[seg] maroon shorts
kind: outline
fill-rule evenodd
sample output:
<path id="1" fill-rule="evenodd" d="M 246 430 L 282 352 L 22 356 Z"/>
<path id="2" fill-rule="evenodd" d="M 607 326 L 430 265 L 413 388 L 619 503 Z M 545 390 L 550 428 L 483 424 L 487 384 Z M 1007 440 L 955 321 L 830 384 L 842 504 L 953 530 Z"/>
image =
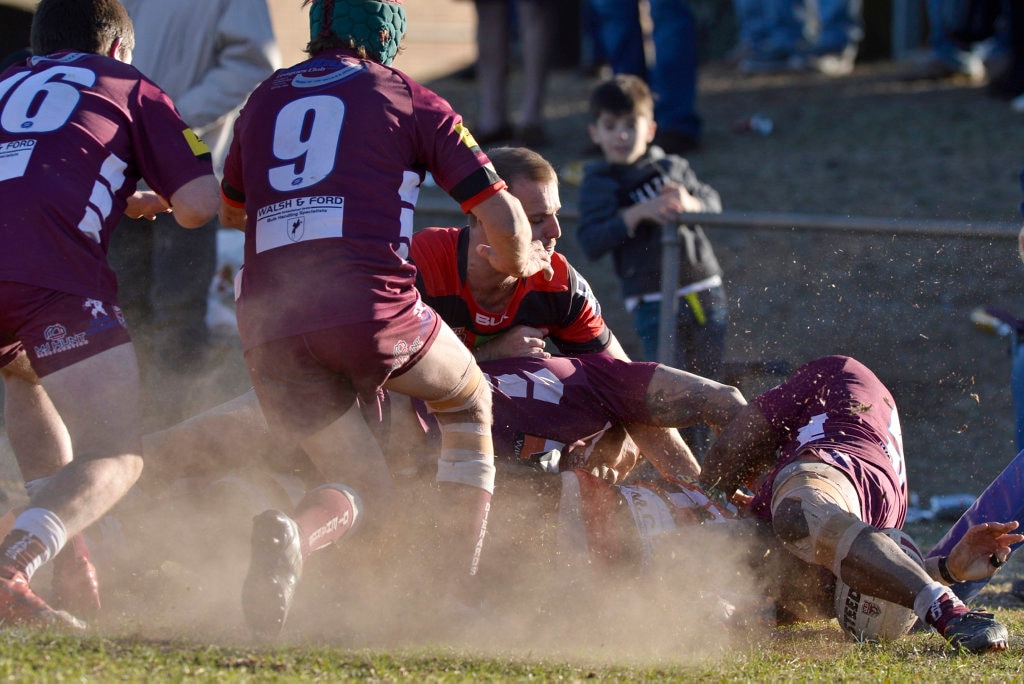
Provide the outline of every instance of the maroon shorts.
<path id="1" fill-rule="evenodd" d="M 131 341 L 121 309 L 114 303 L 101 301 L 37 286 L 0 280 L 0 360 L 0 368 L 8 365 L 22 350 L 26 351 L 32 367 L 40 378 L 112 348 Z"/>
<path id="2" fill-rule="evenodd" d="M 348 410 L 358 396 L 366 404 L 377 404 L 385 380 L 409 370 L 421 359 L 437 337 L 442 322 L 435 311 L 418 300 L 402 315 L 389 320 L 375 320 L 340 326 L 279 339 L 254 347 L 244 354 L 252 381 L 266 419 L 273 428 L 286 430 L 292 437 L 300 439 L 318 432 Z"/>

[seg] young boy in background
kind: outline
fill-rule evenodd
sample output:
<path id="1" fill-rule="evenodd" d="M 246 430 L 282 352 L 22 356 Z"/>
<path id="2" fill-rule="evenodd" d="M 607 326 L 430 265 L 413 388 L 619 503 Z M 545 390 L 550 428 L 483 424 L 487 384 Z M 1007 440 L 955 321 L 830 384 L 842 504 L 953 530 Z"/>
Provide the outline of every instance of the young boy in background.
<path id="1" fill-rule="evenodd" d="M 647 85 L 638 77 L 621 74 L 599 85 L 591 95 L 589 134 L 602 151 L 604 159 L 586 165 L 581 190 L 578 242 L 587 257 L 594 261 L 611 251 L 627 309 L 631 315 L 647 361 L 659 361 L 708 378 L 721 379 L 728 314 L 728 306 L 722 282 L 722 270 L 702 227 L 686 223 L 685 214 L 692 212 L 718 213 L 722 210 L 719 195 L 711 186 L 701 182 L 685 158 L 669 154 L 652 144 L 656 131 L 653 96 Z M 662 260 L 661 227 L 667 225 L 678 225 L 680 244 L 678 299 L 673 335 L 674 358 L 657 359 L 661 301 Z"/>

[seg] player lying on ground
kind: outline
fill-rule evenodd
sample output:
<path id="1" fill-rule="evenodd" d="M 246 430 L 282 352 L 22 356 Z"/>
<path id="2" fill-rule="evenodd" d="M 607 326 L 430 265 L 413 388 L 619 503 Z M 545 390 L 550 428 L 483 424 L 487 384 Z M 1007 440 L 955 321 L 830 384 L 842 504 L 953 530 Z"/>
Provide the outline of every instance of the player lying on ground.
<path id="1" fill-rule="evenodd" d="M 164 92 L 130 65 L 134 39 L 133 26 L 123 6 L 114 0 L 43 0 L 36 8 L 31 30 L 32 56 L 6 69 L 0 82 L 0 201 L 4 208 L 0 232 L 5 248 L 0 255 L 0 373 L 4 381 L 6 427 L 31 500 L 0 544 L 0 620 L 6 624 L 37 623 L 82 627 L 81 621 L 44 603 L 28 585 L 39 566 L 55 558 L 55 580 L 61 605 L 69 608 L 69 590 L 84 598 L 77 608 L 98 609 L 95 580 L 76 534 L 104 514 L 136 482 L 142 468 L 140 390 L 136 356 L 118 304 L 116 278 L 105 257 L 111 234 L 123 213 L 136 218 L 170 210 L 181 227 L 196 228 L 214 217 L 219 202 L 208 150 L 182 120 Z M 134 192 L 143 178 L 154 191 Z"/>
<path id="2" fill-rule="evenodd" d="M 756 397 L 736 415 L 709 450 L 700 479 L 703 484 L 730 493 L 748 489 L 755 493 L 749 501 L 737 492 L 747 514 L 769 523 L 784 548 L 804 562 L 823 567 L 852 589 L 909 608 L 953 645 L 976 653 L 1007 648 L 1007 631 L 991 614 L 969 609 L 936 578 L 966 578 L 985 566 L 995 549 L 966 566 L 950 567 L 955 558 L 929 559 L 926 568 L 912 561 L 882 529 L 902 527 L 907 507 L 907 484 L 900 424 L 895 401 L 880 380 L 864 365 L 848 357 L 830 356 L 805 364 L 786 382 Z M 1010 549 L 1002 540 L 997 560 L 1004 561 Z M 1017 527 L 996 527 L 1000 534 Z"/>
<path id="3" fill-rule="evenodd" d="M 335 422 L 346 439 L 367 432 L 355 399 L 372 404 L 383 386 L 423 399 L 438 418 L 444 435 L 436 472 L 444 493 L 445 509 L 440 521 L 450 564 L 440 579 L 457 595 L 475 574 L 483 544 L 494 473 L 490 426 L 490 396 L 474 358 L 415 290 L 416 269 L 406 258 L 420 184 L 427 173 L 484 227 L 487 238 L 479 251 L 488 262 L 519 277 L 551 277 L 550 255 L 533 243 L 527 218 L 449 103 L 390 66 L 405 32 L 405 12 L 398 0 L 310 0 L 310 59 L 273 75 L 256 88 L 238 117 L 224 169 L 221 222 L 247 232 L 237 302 L 239 329 L 247 365 L 265 417 L 277 433 L 305 450 L 333 485 L 310 491 L 299 522 L 270 510 L 254 519 L 252 561 L 242 592 L 246 619 L 253 631 L 272 637 L 283 627 L 301 567 L 300 549 L 309 539 L 300 531 L 306 522 L 325 544 L 343 536 L 356 525 L 383 525 L 394 502 L 389 475 L 378 453 L 346 450 L 328 433 Z M 317 515 L 322 506 L 333 510 L 328 517 Z"/>

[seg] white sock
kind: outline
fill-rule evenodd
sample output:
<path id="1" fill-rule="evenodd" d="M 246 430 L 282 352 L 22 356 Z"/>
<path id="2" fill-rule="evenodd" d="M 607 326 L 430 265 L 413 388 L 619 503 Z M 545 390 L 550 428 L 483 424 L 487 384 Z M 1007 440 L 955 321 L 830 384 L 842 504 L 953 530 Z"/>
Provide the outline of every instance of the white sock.
<path id="1" fill-rule="evenodd" d="M 29 508 L 20 514 L 14 522 L 13 529 L 24 531 L 41 541 L 45 549 L 44 553 L 33 560 L 25 570 L 26 578 L 30 580 L 35 571 L 44 563 L 53 558 L 66 543 L 67 539 L 66 529 L 62 521 L 54 512 L 41 508 Z"/>
<path id="2" fill-rule="evenodd" d="M 962 604 L 953 592 L 947 587 L 933 580 L 923 588 L 916 597 L 914 601 L 914 611 L 921 621 L 932 624 L 938 616 L 931 614 L 931 610 L 945 594 L 953 600 L 954 604 Z"/>

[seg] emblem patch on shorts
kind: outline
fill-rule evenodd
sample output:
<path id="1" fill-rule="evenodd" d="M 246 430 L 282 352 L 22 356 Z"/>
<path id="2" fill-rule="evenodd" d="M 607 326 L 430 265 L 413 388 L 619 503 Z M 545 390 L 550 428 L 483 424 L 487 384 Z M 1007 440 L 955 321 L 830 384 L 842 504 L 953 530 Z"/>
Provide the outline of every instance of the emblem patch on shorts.
<path id="1" fill-rule="evenodd" d="M 44 331 L 45 343 L 34 346 L 34 352 L 37 358 L 42 358 L 88 345 L 87 334 L 83 332 L 69 336 L 67 329 L 61 324 L 55 323 L 46 327 Z"/>

